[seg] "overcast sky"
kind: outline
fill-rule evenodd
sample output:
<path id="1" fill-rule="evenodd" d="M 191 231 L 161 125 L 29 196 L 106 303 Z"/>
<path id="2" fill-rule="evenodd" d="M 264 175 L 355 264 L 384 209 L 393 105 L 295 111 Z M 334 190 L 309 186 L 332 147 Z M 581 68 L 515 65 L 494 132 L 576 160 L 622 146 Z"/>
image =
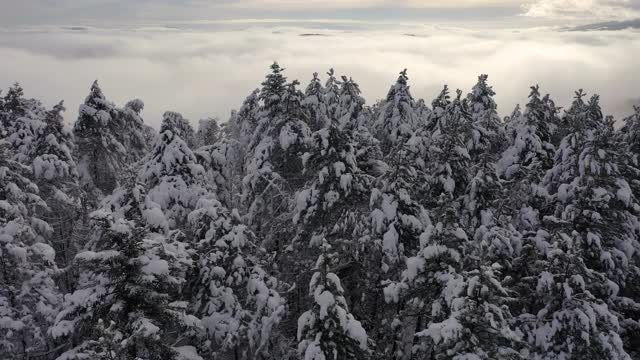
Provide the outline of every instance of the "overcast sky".
<path id="1" fill-rule="evenodd" d="M 543 91 L 551 93 L 560 105 L 568 105 L 575 89 L 601 93 L 605 112 L 621 117 L 631 112 L 632 105 L 640 100 L 640 77 L 636 59 L 640 58 L 640 32 L 632 30 L 604 32 L 560 32 L 549 26 L 639 18 L 640 0 L 324 0 L 135 0 L 0 0 L 0 89 L 5 89 L 15 81 L 21 82 L 28 95 L 42 99 L 48 107 L 63 99 L 68 109 L 65 118 L 71 123 L 93 80 L 98 79 L 107 97 L 120 106 L 132 98 L 141 98 L 145 103 L 145 122 L 157 127 L 165 110 L 181 111 L 196 124 L 199 117 L 216 116 L 225 121 L 231 109 L 237 108 L 252 89 L 259 87 L 272 61 L 277 60 L 287 69 L 286 74 L 306 86 L 314 71 L 323 74 L 331 67 L 359 82 L 369 104 L 383 97 L 401 69 L 408 68 L 414 96 L 431 102 L 444 84 L 468 92 L 480 73 L 488 73 L 496 91 L 501 115 L 508 115 L 516 104 L 525 102 L 531 85 L 539 83 Z M 308 32 L 324 36 L 299 36 Z"/>
<path id="2" fill-rule="evenodd" d="M 404 20 L 438 19 L 459 21 L 470 20 L 512 19 L 516 17 L 521 21 L 533 18 L 543 21 L 551 19 L 559 21 L 576 20 L 620 19 L 638 17 L 640 9 L 640 0 L 134 0 L 0 0 L 2 7 L 0 14 L 0 24 L 15 25 L 70 22 L 83 24 L 112 22 L 190 20 L 210 20 L 282 18 L 315 18 L 331 18 L 375 20 L 385 19 Z"/>

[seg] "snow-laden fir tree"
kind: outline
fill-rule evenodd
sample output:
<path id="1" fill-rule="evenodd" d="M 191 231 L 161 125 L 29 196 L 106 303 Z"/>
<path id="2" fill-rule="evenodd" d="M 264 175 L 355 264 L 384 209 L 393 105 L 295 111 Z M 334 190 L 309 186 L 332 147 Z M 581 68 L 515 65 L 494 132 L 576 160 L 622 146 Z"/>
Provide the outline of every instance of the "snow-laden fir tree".
<path id="1" fill-rule="evenodd" d="M 188 119 L 185 119 L 180 113 L 172 111 L 166 111 L 163 115 L 162 123 L 164 129 L 171 129 L 174 134 L 184 140 L 189 147 L 189 148 L 194 149 L 197 147 L 197 143 L 196 134 Z M 162 133 L 162 127 L 160 132 Z"/>
<path id="2" fill-rule="evenodd" d="M 283 69 L 276 63 L 271 66 L 272 72 L 266 76 L 260 95 L 262 106 L 259 116 L 258 127 L 249 148 L 245 167 L 246 175 L 243 181 L 244 188 L 243 196 L 248 208 L 248 217 L 249 223 L 259 236 L 263 237 L 265 241 L 272 242 L 276 236 L 277 228 L 283 229 L 281 225 L 288 220 L 279 217 L 288 210 L 290 197 L 305 180 L 301 177 L 302 167 L 301 155 L 303 154 L 310 132 L 307 122 L 309 117 L 301 103 L 304 95 L 296 89 L 297 81 L 287 84 L 286 78 L 282 73 Z M 278 244 L 270 244 L 277 248 Z"/>
<path id="3" fill-rule="evenodd" d="M 76 155 L 81 184 L 86 190 L 93 203 L 99 194 L 91 195 L 93 191 L 97 189 L 105 196 L 111 193 L 118 185 L 118 175 L 123 167 L 124 162 L 127 156 L 127 150 L 118 138 L 116 129 L 117 125 L 118 112 L 114 104 L 107 100 L 96 80 L 91 87 L 90 92 L 83 104 L 80 105 L 78 118 L 73 128 L 76 144 Z"/>
<path id="4" fill-rule="evenodd" d="M 79 177 L 73 155 L 74 146 L 73 135 L 70 130 L 64 124 L 62 113 L 65 109 L 62 102 L 46 113 L 43 126 L 31 154 L 34 178 L 39 189 L 41 198 L 47 203 L 47 208 L 41 214 L 53 228 L 53 232 L 49 235 L 49 243 L 53 245 L 58 256 L 58 261 L 61 266 L 69 265 L 77 250 L 77 246 L 73 234 L 79 220 L 81 209 L 80 200 L 82 196 L 79 184 Z"/>
<path id="5" fill-rule="evenodd" d="M 590 276 L 598 281 L 587 282 L 586 290 L 597 299 L 614 308 L 617 303 L 628 309 L 630 304 L 637 304 L 638 297 L 633 284 L 638 278 L 633 274 L 638 274 L 637 259 L 640 246 L 638 242 L 636 212 L 639 207 L 629 184 L 624 176 L 627 163 L 622 144 L 616 141 L 612 126 L 603 119 L 597 96 L 593 96 L 587 104 L 582 100 L 584 93 L 580 91 L 566 117 L 573 129 L 562 141 L 556 154 L 554 167 L 549 171 L 545 180 L 548 189 L 552 195 L 553 217 L 567 224 L 565 234 L 576 239 L 572 245 Z M 627 346 L 637 332 L 637 324 L 629 324 L 632 328 L 624 340 Z"/>
<path id="6" fill-rule="evenodd" d="M 368 336 L 360 323 L 349 311 L 339 277 L 334 273 L 330 271 L 334 254 L 330 253 L 331 246 L 323 239 L 322 252 L 315 265 L 315 271 L 309 284 L 309 294 L 313 300 L 311 308 L 300 316 L 298 320 L 297 338 L 299 342 L 298 351 L 301 358 L 307 360 L 335 360 L 364 359 L 368 358 Z"/>
<path id="7" fill-rule="evenodd" d="M 327 113 L 330 119 L 335 119 L 336 117 L 335 112 L 338 105 L 340 90 L 340 81 L 336 78 L 334 69 L 332 67 L 327 73 L 328 77 L 324 87 L 324 102 L 327 108 Z"/>
<path id="8" fill-rule="evenodd" d="M 387 304 L 379 285 L 391 281 L 398 281 L 403 270 L 407 259 L 416 255 L 420 246 L 420 236 L 430 223 L 428 212 L 420 200 L 424 194 L 425 175 L 421 157 L 427 150 L 421 147 L 425 144 L 421 136 L 417 134 L 408 141 L 397 145 L 385 159 L 388 164 L 388 170 L 375 181 L 370 200 L 372 232 L 375 246 L 369 248 L 371 267 L 367 272 L 373 281 L 370 291 L 374 296 L 375 300 L 371 307 L 372 313 L 370 322 L 374 327 L 369 335 L 377 341 L 379 358 L 393 358 L 394 347 L 401 341 L 403 333 L 398 331 L 397 326 L 394 322 L 401 312 L 397 304 Z"/>
<path id="9" fill-rule="evenodd" d="M 248 151 L 249 144 L 251 143 L 255 131 L 258 125 L 258 120 L 260 109 L 260 89 L 255 89 L 243 102 L 243 103 L 239 110 L 233 112 L 228 122 L 222 125 L 224 134 L 229 138 L 233 139 L 239 142 L 244 152 Z"/>
<path id="10" fill-rule="evenodd" d="M 241 205 L 241 198 L 240 194 L 242 190 L 241 182 L 243 173 L 244 150 L 239 142 L 226 136 L 214 144 L 201 147 L 193 152 L 201 166 L 202 165 L 205 171 L 207 184 L 215 193 L 218 200 L 224 204 L 227 208 L 239 208 Z"/>
<path id="11" fill-rule="evenodd" d="M 342 128 L 348 127 L 354 130 L 361 126 L 361 121 L 360 116 L 365 105 L 365 100 L 361 95 L 361 91 L 358 84 L 353 79 L 343 76 L 339 87 L 338 100 L 333 115 L 333 119 L 337 121 L 339 127 Z"/>
<path id="12" fill-rule="evenodd" d="M 512 213 L 514 224 L 520 230 L 526 229 L 531 230 L 537 228 L 539 220 L 538 213 L 546 198 L 546 191 L 540 186 L 546 172 L 552 167 L 555 149 L 551 142 L 551 121 L 540 96 L 539 87 L 535 86 L 531 88 L 528 103 L 522 115 L 518 118 L 517 123 L 513 124 L 517 120 L 512 119 L 510 123 L 514 125 L 514 140 L 511 146 L 505 150 L 497 164 L 497 171 L 500 176 L 507 181 L 506 186 L 509 194 L 507 205 Z"/>
<path id="13" fill-rule="evenodd" d="M 325 101 L 325 89 L 318 77 L 318 73 L 316 72 L 305 90 L 305 96 L 302 103 L 308 110 L 310 118 L 309 119 L 309 126 L 312 131 L 315 131 L 328 126 L 331 122 Z"/>
<path id="14" fill-rule="evenodd" d="M 210 187 L 207 183 L 204 169 L 186 142 L 181 138 L 180 134 L 191 136 L 189 132 L 190 127 L 183 118 L 175 113 L 167 112 L 163 120 L 160 131 L 153 148 L 145 159 L 139 177 L 146 184 L 149 199 L 159 205 L 166 216 L 171 229 L 183 228 L 187 223 L 187 216 L 195 207 L 198 201 L 203 195 L 207 194 Z"/>
<path id="15" fill-rule="evenodd" d="M 488 76 L 483 74 L 479 76 L 477 84 L 473 87 L 472 92 L 468 94 L 467 99 L 472 122 L 471 131 L 471 135 L 468 140 L 467 145 L 473 163 L 480 162 L 479 157 L 486 156 L 499 156 L 503 149 L 506 143 L 506 138 L 501 120 L 497 113 L 497 105 L 493 97 L 496 94 L 492 87 L 487 84 Z"/>
<path id="16" fill-rule="evenodd" d="M 359 167 L 367 174 L 377 176 L 384 172 L 386 165 L 381 161 L 382 155 L 379 142 L 371 133 L 368 127 L 370 121 L 369 114 L 365 112 L 365 101 L 361 94 L 359 86 L 352 78 L 343 77 L 342 81 L 339 85 L 337 105 L 333 113 L 334 115 L 333 120 L 339 128 L 350 133 L 356 146 L 356 159 Z"/>
<path id="17" fill-rule="evenodd" d="M 551 225 L 556 229 L 544 237 L 553 237 L 547 241 L 553 244 L 547 254 L 547 265 L 538 276 L 535 291 L 531 296 L 535 296 L 541 307 L 537 312 L 531 315 L 530 325 L 524 328 L 525 335 L 531 346 L 529 358 L 538 360 L 549 359 L 617 359 L 627 360 L 631 359 L 624 349 L 619 333 L 620 329 L 619 320 L 606 303 L 590 290 L 607 280 L 603 275 L 588 268 L 581 256 L 589 240 L 576 232 L 571 231 L 571 225 L 563 222 Z"/>
<path id="18" fill-rule="evenodd" d="M 435 124 L 435 129 L 431 136 L 430 144 L 426 157 L 426 171 L 429 175 L 428 184 L 428 195 L 424 200 L 428 209 L 438 206 L 444 202 L 452 200 L 458 200 L 464 193 L 470 180 L 470 170 L 471 158 L 465 145 L 468 137 L 470 124 L 469 122 L 470 116 L 463 101 L 460 99 L 461 93 L 458 89 L 457 98 L 452 102 L 448 100 L 448 89 L 446 85 L 441 94 L 434 102 L 434 106 L 432 114 Z"/>
<path id="19" fill-rule="evenodd" d="M 43 121 L 46 111 L 39 100 L 25 98 L 22 87 L 16 82 L 8 91 L 4 98 L 4 110 L 0 114 L 1 120 L 4 125 L 5 135 L 6 139 L 12 144 L 15 151 L 12 152 L 14 159 L 26 165 L 30 166 L 33 159 L 32 153 L 34 145 L 38 138 L 41 130 L 44 125 Z"/>
<path id="20" fill-rule="evenodd" d="M 47 335 L 47 328 L 53 321 L 61 303 L 61 295 L 54 281 L 58 271 L 55 262 L 55 250 L 45 242 L 51 229 L 47 223 L 35 216 L 33 209 L 46 208 L 46 203 L 39 197 L 37 186 L 28 179 L 31 175 L 29 168 L 11 159 L 11 145 L 4 140 L 0 140 L 0 357 L 9 359 L 28 358 L 32 354 L 44 352 L 52 348 L 54 344 Z"/>
<path id="21" fill-rule="evenodd" d="M 204 146 L 211 145 L 215 144 L 220 138 L 220 127 L 216 118 L 208 118 L 199 120 L 198 129 L 195 135 L 196 148 Z"/>
<path id="22" fill-rule="evenodd" d="M 176 359 L 177 353 L 174 347 L 188 345 L 183 342 L 195 333 L 199 322 L 195 317 L 186 315 L 187 303 L 179 301 L 181 291 L 186 282 L 186 275 L 192 263 L 187 244 L 180 241 L 180 237 L 168 232 L 168 223 L 159 206 L 150 200 L 141 184 L 130 183 L 124 187 L 116 189 L 91 216 L 94 226 L 93 236 L 84 251 L 77 254 L 75 260 L 80 270 L 78 290 L 65 296 L 63 310 L 58 313 L 55 325 L 48 330 L 53 337 L 67 339 L 74 346 L 58 359 Z"/>
<path id="23" fill-rule="evenodd" d="M 452 201 L 431 212 L 434 224 L 427 227 L 420 237 L 420 248 L 416 255 L 408 258 L 400 279 L 389 282 L 384 287 L 385 302 L 398 305 L 398 311 L 389 325 L 397 334 L 385 350 L 386 358 L 399 359 L 411 359 L 415 356 L 420 359 L 434 356 L 436 341 L 430 337 L 415 337 L 415 335 L 428 329 L 431 324 L 436 324 L 448 318 L 448 305 L 447 300 L 451 300 L 455 294 L 465 284 L 461 274 L 464 252 L 468 239 L 466 233 L 457 220 L 459 211 Z"/>
<path id="24" fill-rule="evenodd" d="M 195 314 L 200 320 L 206 332 L 205 340 L 202 344 L 203 354 L 209 354 L 217 359 L 276 359 L 278 355 L 272 345 L 277 331 L 276 327 L 284 315 L 284 301 L 277 292 L 278 281 L 264 271 L 257 256 L 255 237 L 247 227 L 239 222 L 238 214 L 229 212 L 224 206 L 213 197 L 209 196 L 201 199 L 198 204 L 198 208 L 189 215 L 190 226 L 195 237 L 195 247 L 198 257 L 194 265 L 195 269 L 191 287 L 190 299 Z"/>
<path id="25" fill-rule="evenodd" d="M 126 103 L 122 109 L 118 109 L 118 116 L 116 120 L 117 127 L 116 136 L 127 152 L 126 165 L 129 166 L 138 162 L 146 155 L 149 150 L 148 148 L 153 142 L 149 143 L 145 137 L 145 125 L 141 113 L 144 108 L 144 102 L 139 99 L 135 99 Z"/>
<path id="26" fill-rule="evenodd" d="M 408 78 L 406 69 L 401 72 L 396 82 L 390 89 L 386 97 L 386 101 L 380 110 L 380 114 L 376 121 L 375 125 L 377 132 L 377 136 L 380 140 L 383 151 L 386 155 L 395 145 L 404 141 L 414 133 L 418 126 L 418 118 L 415 112 L 415 102 L 410 92 L 410 89 L 407 83 Z"/>

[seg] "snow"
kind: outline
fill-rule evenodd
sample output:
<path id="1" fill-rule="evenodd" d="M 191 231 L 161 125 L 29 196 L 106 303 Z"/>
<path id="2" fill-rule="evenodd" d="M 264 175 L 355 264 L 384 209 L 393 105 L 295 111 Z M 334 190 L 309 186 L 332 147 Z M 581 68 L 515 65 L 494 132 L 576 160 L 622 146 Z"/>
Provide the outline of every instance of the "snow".
<path id="1" fill-rule="evenodd" d="M 203 360 L 205 359 L 198 355 L 197 349 L 193 346 L 181 346 L 179 347 L 173 347 L 173 350 L 178 354 L 177 359 L 178 360 Z"/>
<path id="2" fill-rule="evenodd" d="M 169 273 L 169 263 L 165 260 L 158 259 L 154 259 L 147 262 L 141 269 L 143 273 L 154 275 L 164 275 Z"/>

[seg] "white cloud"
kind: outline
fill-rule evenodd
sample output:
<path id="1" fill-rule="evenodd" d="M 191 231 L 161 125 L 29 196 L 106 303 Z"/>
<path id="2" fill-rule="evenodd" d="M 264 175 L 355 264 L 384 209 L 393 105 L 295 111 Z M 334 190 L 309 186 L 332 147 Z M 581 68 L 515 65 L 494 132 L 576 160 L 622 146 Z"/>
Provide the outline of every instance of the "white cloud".
<path id="1" fill-rule="evenodd" d="M 524 15 L 529 17 L 576 20 L 586 20 L 627 19 L 640 17 L 640 11 L 632 7 L 632 0 L 536 0 L 536 1 L 523 5 L 525 11 Z"/>
<path id="2" fill-rule="evenodd" d="M 16 32 L 0 32 L 0 88 L 5 89 L 16 80 L 22 83 L 28 95 L 43 99 L 50 106 L 63 98 L 68 108 L 66 119 L 71 122 L 75 120 L 79 103 L 84 99 L 93 80 L 98 78 L 107 96 L 120 105 L 137 96 L 146 103 L 144 117 L 148 123 L 157 126 L 164 110 L 178 110 L 194 121 L 205 116 L 216 115 L 226 120 L 231 109 L 239 106 L 246 95 L 260 84 L 272 61 L 277 60 L 287 68 L 286 74 L 291 78 L 299 78 L 304 87 L 315 70 L 322 74 L 331 67 L 359 82 L 369 103 L 383 97 L 401 69 L 408 67 L 414 96 L 431 100 L 445 83 L 468 92 L 480 73 L 488 73 L 496 91 L 501 114 L 508 114 L 516 104 L 526 101 L 530 84 L 539 83 L 543 90 L 552 94 L 559 105 L 567 105 L 575 89 L 581 87 L 590 92 L 600 92 L 605 111 L 620 116 L 631 111 L 628 99 L 639 97 L 637 86 L 640 80 L 636 59 L 640 58 L 640 40 L 636 33 L 625 31 L 601 33 L 560 33 L 548 31 L 472 30 L 445 28 L 406 27 L 362 29 L 337 30 L 334 24 L 318 24 L 314 28 L 268 27 L 263 24 L 241 24 L 238 28 L 173 30 L 167 29 L 104 30 L 90 29 L 86 32 L 68 30 Z M 324 33 L 323 37 L 300 37 L 300 33 Z"/>

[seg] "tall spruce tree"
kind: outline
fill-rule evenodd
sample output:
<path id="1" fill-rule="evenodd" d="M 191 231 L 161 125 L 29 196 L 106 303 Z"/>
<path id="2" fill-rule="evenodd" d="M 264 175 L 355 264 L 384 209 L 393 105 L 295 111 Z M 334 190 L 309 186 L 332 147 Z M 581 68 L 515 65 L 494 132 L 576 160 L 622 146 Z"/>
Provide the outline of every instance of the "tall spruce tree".
<path id="1" fill-rule="evenodd" d="M 309 294 L 313 299 L 312 308 L 302 314 L 298 320 L 298 327 L 297 338 L 299 342 L 298 350 L 301 358 L 311 360 L 366 359 L 368 354 L 368 337 L 361 325 L 348 310 L 348 306 L 344 297 L 344 290 L 341 285 L 339 277 L 330 271 L 332 256 L 329 252 L 332 247 L 324 240 L 322 246 L 322 253 L 317 260 L 314 273 L 309 284 Z"/>
<path id="2" fill-rule="evenodd" d="M 284 314 L 285 309 L 283 300 L 278 293 L 279 282 L 273 277 L 268 275 L 261 266 L 255 250 L 256 244 L 254 235 L 246 226 L 240 223 L 237 213 L 231 213 L 212 197 L 205 197 L 199 201 L 199 207 L 188 216 L 196 242 L 195 248 L 199 256 L 195 263 L 195 277 L 192 281 L 190 300 L 196 316 L 200 319 L 206 331 L 205 341 L 202 343 L 203 353 L 212 355 L 217 359 L 274 359 L 278 356 L 277 349 L 273 344 L 277 326 Z"/>
<path id="3" fill-rule="evenodd" d="M 167 112 L 163 120 L 159 135 L 152 150 L 146 158 L 139 175 L 140 179 L 146 184 L 149 199 L 160 205 L 168 220 L 171 229 L 184 229 L 187 223 L 187 216 L 195 207 L 199 198 L 208 193 L 209 186 L 206 181 L 205 170 L 198 162 L 196 157 L 186 142 L 181 138 L 180 134 L 188 136 L 193 135 L 188 130 L 192 128 L 179 114 Z"/>
<path id="4" fill-rule="evenodd" d="M 74 125 L 73 131 L 76 142 L 76 154 L 78 169 L 82 185 L 88 194 L 91 203 L 96 202 L 96 197 L 105 196 L 111 193 L 118 185 L 118 175 L 122 168 L 127 155 L 126 149 L 119 140 L 116 134 L 118 112 L 114 104 L 107 100 L 96 80 L 92 85 L 90 91 L 83 104 L 80 105 L 78 118 Z M 100 194 L 93 194 L 94 190 L 99 190 Z"/>
<path id="5" fill-rule="evenodd" d="M 141 184 L 130 183 L 125 187 L 119 188 L 106 198 L 101 208 L 90 215 L 95 225 L 94 235 L 84 251 L 76 256 L 77 266 L 81 269 L 78 290 L 65 296 L 63 310 L 58 313 L 55 325 L 48 331 L 56 338 L 68 338 L 74 346 L 64 354 L 62 358 L 123 359 L 175 359 L 178 353 L 174 347 L 185 345 L 183 341 L 196 331 L 197 319 L 186 314 L 185 304 L 180 301 L 180 293 L 186 282 L 186 275 L 192 263 L 187 245 L 168 232 L 168 223 L 159 206 L 150 200 Z"/>
<path id="6" fill-rule="evenodd" d="M 37 217 L 33 209 L 46 208 L 46 203 L 38 196 L 38 188 L 29 178 L 31 174 L 29 168 L 11 159 L 12 155 L 12 147 L 6 140 L 0 140 L 0 357 L 9 359 L 26 358 L 53 348 L 54 343 L 47 334 L 47 328 L 53 321 L 60 307 L 61 295 L 54 280 L 59 271 L 56 265 L 54 249 L 46 243 L 47 236 L 52 230 L 46 222 Z"/>
<path id="7" fill-rule="evenodd" d="M 418 125 L 418 119 L 415 110 L 415 102 L 411 94 L 407 83 L 408 79 L 407 72 L 405 68 L 400 74 L 395 84 L 390 88 L 383 106 L 380 110 L 380 114 L 376 121 L 375 125 L 377 130 L 377 135 L 381 142 L 383 153 L 387 154 L 394 146 L 401 142 L 406 141 L 414 132 Z"/>
<path id="8" fill-rule="evenodd" d="M 277 238 L 278 229 L 282 230 L 281 225 L 289 219 L 280 218 L 288 209 L 290 197 L 305 180 L 301 177 L 302 167 L 301 156 L 304 152 L 307 139 L 311 133 L 307 124 L 308 115 L 301 104 L 303 94 L 296 89 L 297 81 L 287 84 L 287 79 L 282 73 L 283 69 L 275 62 L 271 67 L 272 72 L 266 76 L 260 95 L 262 106 L 259 116 L 258 125 L 248 151 L 245 169 L 246 175 L 243 181 L 244 188 L 243 196 L 248 209 L 248 220 L 253 229 L 272 247 L 279 248 L 278 243 L 273 243 Z"/>

